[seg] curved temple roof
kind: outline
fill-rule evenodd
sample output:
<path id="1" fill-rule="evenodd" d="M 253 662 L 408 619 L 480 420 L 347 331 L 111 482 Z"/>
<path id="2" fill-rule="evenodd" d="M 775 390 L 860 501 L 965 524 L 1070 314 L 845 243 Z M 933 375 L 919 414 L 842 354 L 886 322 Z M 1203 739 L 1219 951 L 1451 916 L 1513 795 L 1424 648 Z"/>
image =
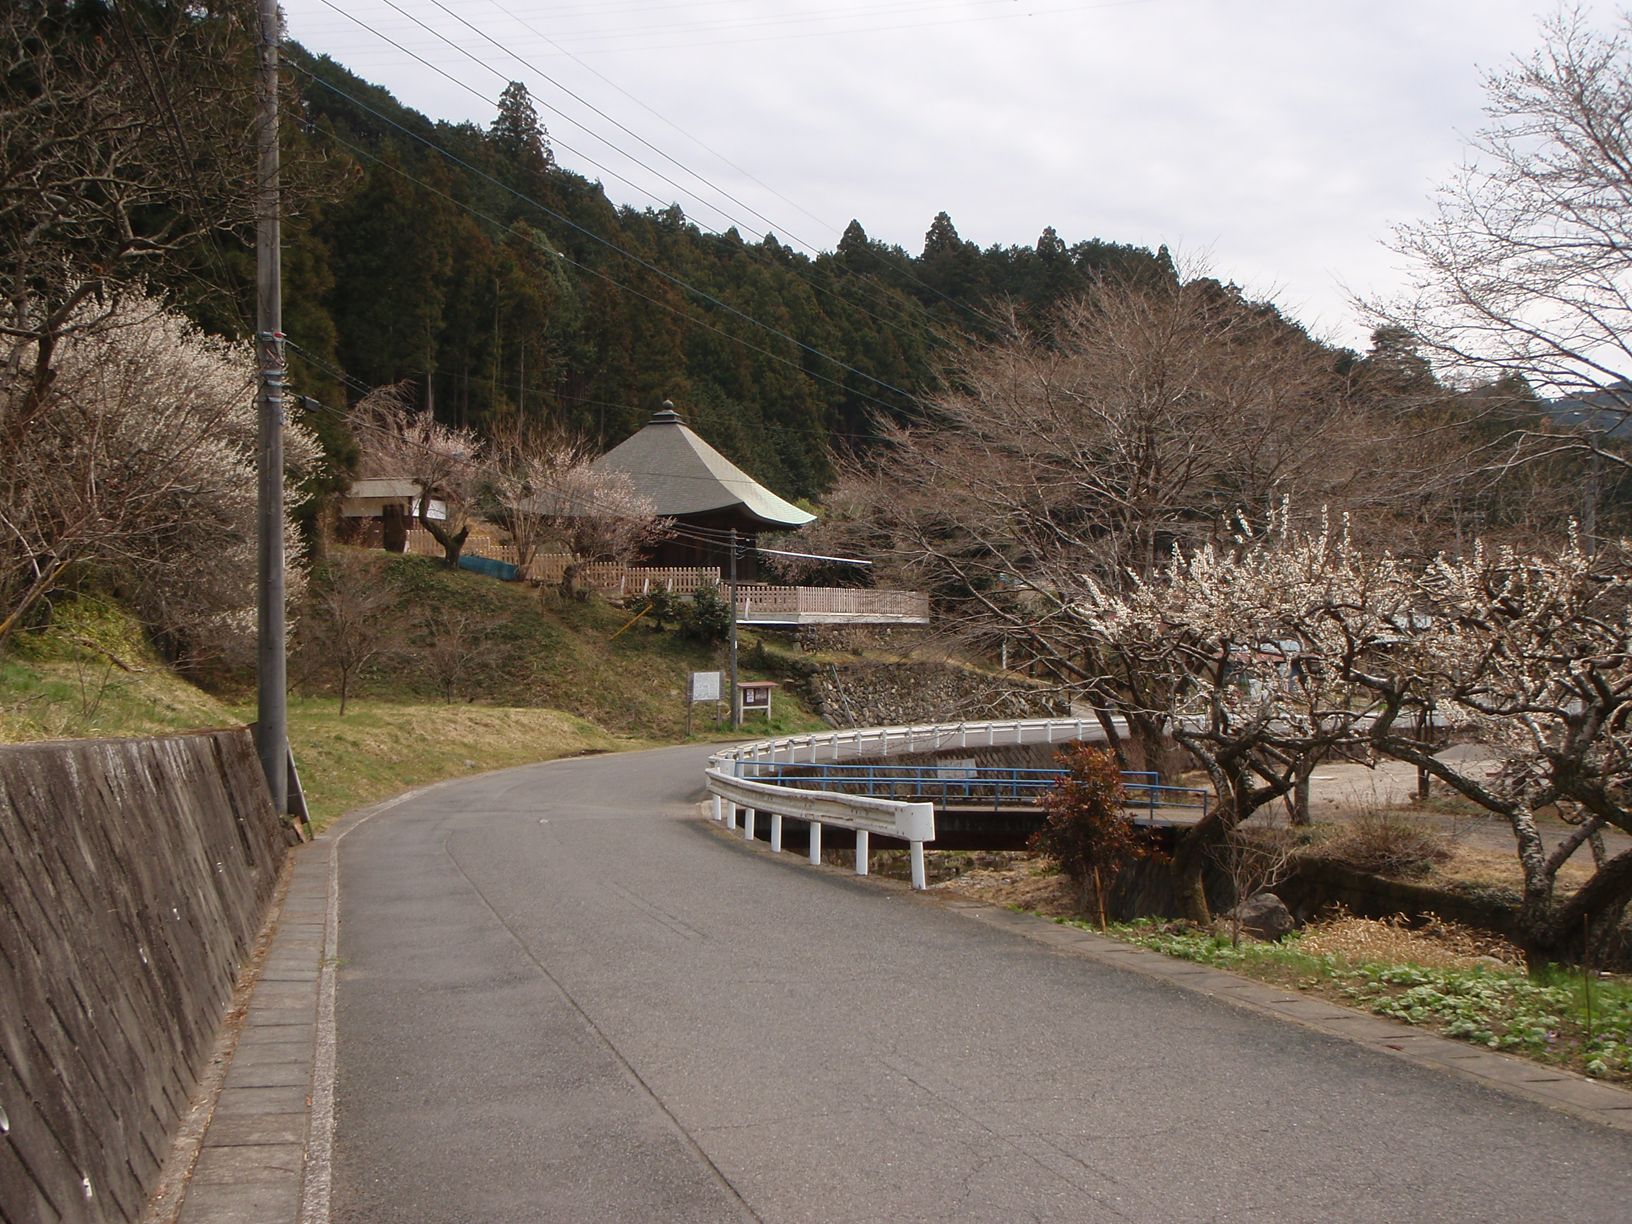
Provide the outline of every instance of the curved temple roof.
<path id="1" fill-rule="evenodd" d="M 657 514 L 666 518 L 738 507 L 768 529 L 794 528 L 813 521 L 814 516 L 764 488 L 687 427 L 671 405 L 666 404 L 645 427 L 593 462 L 594 469 L 623 472 L 633 481 L 639 492 L 654 502 Z"/>

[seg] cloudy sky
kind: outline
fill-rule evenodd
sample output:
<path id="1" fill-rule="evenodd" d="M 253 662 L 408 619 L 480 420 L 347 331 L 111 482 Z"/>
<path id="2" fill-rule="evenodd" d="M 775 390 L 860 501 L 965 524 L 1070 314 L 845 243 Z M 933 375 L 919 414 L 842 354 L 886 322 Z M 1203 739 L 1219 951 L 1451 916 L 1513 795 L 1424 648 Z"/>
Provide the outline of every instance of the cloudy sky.
<path id="1" fill-rule="evenodd" d="M 536 97 L 562 164 L 602 183 L 613 200 L 642 207 L 678 202 L 698 225 L 754 236 L 767 230 L 808 251 L 830 249 L 852 216 L 874 237 L 918 252 L 933 215 L 947 210 L 965 240 L 1030 245 L 1049 224 L 1068 242 L 1096 238 L 1170 248 L 1276 302 L 1322 336 L 1363 347 L 1365 333 L 1347 302 L 1351 292 L 1388 292 L 1395 260 L 1380 244 L 1393 224 L 1420 216 L 1482 122 L 1482 75 L 1535 46 L 1548 0 L 629 0 L 283 0 L 291 37 L 330 55 L 433 118 L 489 123 L 505 80 L 522 80 Z M 1613 21 L 1612 4 L 1585 4 L 1595 25 Z"/>

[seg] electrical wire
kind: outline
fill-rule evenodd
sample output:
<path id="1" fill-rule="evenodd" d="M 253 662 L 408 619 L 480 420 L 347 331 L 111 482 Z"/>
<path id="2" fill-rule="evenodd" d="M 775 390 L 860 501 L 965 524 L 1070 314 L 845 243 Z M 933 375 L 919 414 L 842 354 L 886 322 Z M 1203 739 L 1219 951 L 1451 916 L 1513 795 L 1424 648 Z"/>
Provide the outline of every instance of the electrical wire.
<path id="1" fill-rule="evenodd" d="M 791 232 L 736 196 L 660 148 L 530 61 L 492 37 L 469 21 L 455 12 L 440 0 L 429 0 L 435 7 L 443 11 L 512 59 L 650 150 L 719 195 L 730 201 L 764 223 L 771 230 L 777 230 L 814 255 L 820 254 L 818 248 Z M 878 322 L 889 325 L 886 321 L 860 304 L 801 276 L 817 292 L 830 294 Z M 755 237 L 763 237 L 766 231 L 760 231 L 739 220 L 716 205 L 707 205 Z M 542 100 L 529 87 L 528 96 L 587 132 L 588 129 L 557 108 Z M 684 187 L 637 159 L 631 158 L 638 165 L 650 170 L 679 191 L 686 191 Z M 625 150 L 597 135 L 598 139 L 618 153 L 629 156 Z M 873 297 L 874 302 L 883 302 L 882 298 L 869 282 L 862 282 L 875 290 Z M 900 304 L 892 301 L 887 303 L 890 309 L 900 313 Z M 694 191 L 691 195 L 705 204 L 709 203 Z M 483 65 L 491 71 L 498 72 L 489 65 Z"/>
<path id="2" fill-rule="evenodd" d="M 656 176 L 669 185 L 709 208 L 734 225 L 758 237 L 763 237 L 762 232 L 749 225 L 717 205 L 711 203 L 695 192 L 691 191 L 646 163 L 567 115 L 562 111 L 528 91 L 528 96 L 545 107 L 553 113 L 574 124 L 615 152 L 627 158 L 643 169 Z M 343 15 L 361 27 L 414 59 L 488 104 L 497 110 L 498 104 L 497 100 L 490 98 L 479 90 L 421 56 L 410 50 L 401 43 L 361 19 L 341 8 L 331 0 L 320 0 L 326 6 Z M 465 48 L 460 46 L 435 29 L 402 8 L 393 0 L 381 1 L 416 25 L 430 33 L 443 43 L 502 80 L 509 82 L 509 76 Z M 655 193 L 643 187 L 580 150 L 555 137 L 552 142 L 569 151 L 604 173 L 629 187 L 662 207 L 667 207 L 668 203 Z M 900 319 L 894 324 L 872 312 L 860 304 L 844 297 L 835 290 L 828 289 L 815 283 L 796 271 L 795 273 L 816 292 L 827 294 L 866 314 L 875 321 L 886 327 L 892 327 L 899 323 Z M 561 86 L 546 74 L 504 47 L 457 14 L 453 14 L 435 0 L 431 0 L 473 31 L 527 67 L 543 76 L 565 92 L 572 93 Z M 338 93 L 342 91 L 320 78 L 316 78 L 321 83 Z M 713 227 L 699 226 L 710 232 L 723 235 L 721 231 Z M 899 305 L 890 302 L 891 309 L 900 310 Z M 358 105 L 367 106 L 359 100 L 351 99 Z M 612 122 L 617 123 L 597 110 L 596 114 L 601 114 Z M 688 170 L 702 181 L 700 176 Z M 908 321 L 915 324 L 916 320 Z M 676 160 L 675 165 L 681 165 Z M 586 102 L 593 109 L 597 109 Z M 693 220 L 694 224 L 701 224 Z M 387 118 L 381 114 L 382 119 Z"/>
<path id="3" fill-rule="evenodd" d="M 313 397 L 300 396 L 299 401 L 362 432 L 373 432 L 398 444 L 404 440 L 400 434 L 386 426 L 360 417 L 357 413 L 335 408 Z M 675 536 L 695 542 L 716 543 L 730 533 L 725 529 L 714 529 L 693 525 L 672 523 L 665 529 Z M 320 358 L 294 341 L 288 341 L 289 346 L 302 353 L 309 362 L 345 383 L 365 393 L 373 389 Z M 473 472 L 491 477 L 503 476 L 502 469 L 492 464 L 473 461 L 470 465 Z M 613 509 L 590 494 L 581 499 L 588 505 L 609 512 Z M 633 475 L 669 476 L 673 474 L 639 469 L 622 469 Z M 431 453 L 431 447 L 425 446 L 426 453 Z"/>
<path id="4" fill-rule="evenodd" d="M 856 446 L 867 446 L 877 441 L 877 437 L 823 427 L 804 426 L 783 422 L 761 420 L 753 424 L 755 431 L 835 440 Z M 651 412 L 650 407 L 622 401 L 605 401 L 577 395 L 565 398 L 552 397 L 544 393 L 546 401 L 554 399 L 553 408 L 577 407 L 604 408 L 638 415 Z M 348 385 L 360 394 L 365 394 L 374 389 L 367 384 L 324 362 L 291 338 L 285 343 L 305 354 L 310 362 Z M 470 379 L 494 392 L 519 395 L 525 388 L 524 384 L 481 374 L 469 374 Z"/>
<path id="5" fill-rule="evenodd" d="M 753 317 L 625 249 L 484 172 L 440 146 L 351 97 L 301 66 L 304 75 L 363 107 L 397 129 L 454 162 L 650 272 L 751 325 L 758 328 L 910 402 L 911 394 Z M 551 250 L 552 255 L 615 286 L 746 348 L 793 368 L 806 376 L 833 384 L 848 393 L 894 411 L 901 407 L 812 370 L 697 317 L 685 313 L 559 251 Z M 410 182 L 505 232 L 507 225 L 440 190 L 325 128 L 325 136 L 375 164 L 385 166 Z M 295 114 L 302 123 L 310 123 L 306 116 Z"/>

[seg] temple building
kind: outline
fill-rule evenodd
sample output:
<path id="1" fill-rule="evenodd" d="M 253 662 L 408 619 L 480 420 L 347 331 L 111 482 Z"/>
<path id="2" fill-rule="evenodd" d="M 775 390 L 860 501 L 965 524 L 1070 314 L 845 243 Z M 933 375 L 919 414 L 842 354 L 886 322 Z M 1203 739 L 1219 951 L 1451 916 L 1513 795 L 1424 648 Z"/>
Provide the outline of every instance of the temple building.
<path id="1" fill-rule="evenodd" d="M 626 474 L 638 492 L 652 502 L 658 515 L 673 520 L 677 531 L 654 547 L 647 563 L 660 566 L 729 566 L 729 533 L 734 528 L 741 540 L 750 545 L 761 531 L 787 531 L 811 522 L 815 517 L 757 483 L 688 427 L 668 401 L 646 426 L 593 462 L 594 469 Z M 739 578 L 750 579 L 756 574 L 755 554 L 750 550 L 739 553 Z"/>

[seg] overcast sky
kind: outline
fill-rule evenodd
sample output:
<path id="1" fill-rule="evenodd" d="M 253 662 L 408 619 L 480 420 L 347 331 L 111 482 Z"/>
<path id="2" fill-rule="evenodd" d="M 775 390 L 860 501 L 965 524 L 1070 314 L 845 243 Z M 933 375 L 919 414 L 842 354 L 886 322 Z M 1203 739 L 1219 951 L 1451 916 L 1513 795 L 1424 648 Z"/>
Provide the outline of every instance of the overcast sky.
<path id="1" fill-rule="evenodd" d="M 945 209 L 964 238 L 984 245 L 1031 244 L 1048 224 L 1068 243 L 1093 238 L 1172 248 L 1278 304 L 1320 336 L 1364 348 L 1365 332 L 1347 303 L 1349 291 L 1387 292 L 1395 260 L 1380 244 L 1393 224 L 1420 216 L 1482 122 L 1482 74 L 1535 47 L 1546 0 L 1099 0 L 561 0 L 289 0 L 283 0 L 290 34 L 434 118 L 489 123 L 505 80 L 522 80 L 537 99 L 561 164 L 602 182 L 613 201 L 645 207 L 677 201 L 705 229 L 736 227 L 750 239 L 768 229 L 804 250 L 830 250 L 852 216 L 874 237 L 918 253 L 933 215 Z M 348 12 L 448 74 L 443 77 L 347 17 Z M 1584 5 L 1599 25 L 1614 18 L 1608 3 Z"/>

